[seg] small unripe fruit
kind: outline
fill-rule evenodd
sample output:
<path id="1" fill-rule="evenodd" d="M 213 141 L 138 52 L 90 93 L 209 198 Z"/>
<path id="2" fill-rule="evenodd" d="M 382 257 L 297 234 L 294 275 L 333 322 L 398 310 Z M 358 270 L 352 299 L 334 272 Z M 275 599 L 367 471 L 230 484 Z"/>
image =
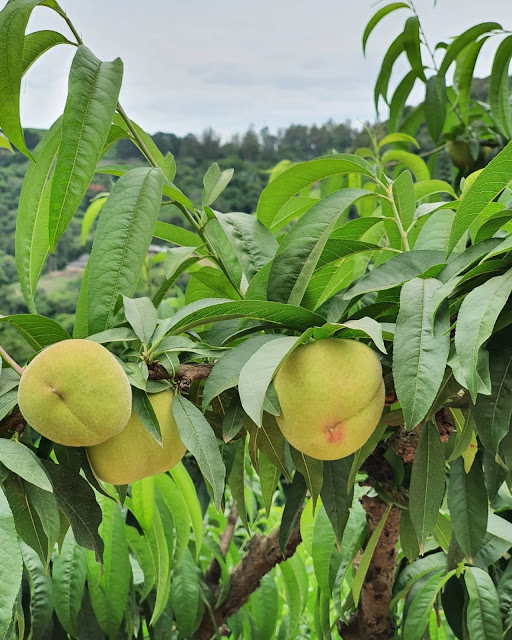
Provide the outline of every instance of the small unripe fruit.
<path id="1" fill-rule="evenodd" d="M 116 435 L 125 427 L 131 412 L 131 386 L 123 369 L 112 354 L 100 344 L 88 340 L 70 339 L 49 346 L 36 356 L 23 373 L 19 384 L 18 401 L 20 410 L 27 422 L 43 436 L 57 443 L 69 446 L 88 446 L 100 443 Z"/>
<path id="2" fill-rule="evenodd" d="M 162 446 L 157 443 L 153 437 L 144 427 L 134 411 L 122 432 L 104 443 L 88 448 L 87 452 L 91 466 L 98 477 L 102 480 L 111 484 L 127 484 L 149 476 L 165 472 L 175 466 L 182 458 L 186 450 L 179 436 L 178 430 L 172 414 L 173 391 L 167 390 L 159 393 L 148 395 L 159 423 L 162 439 Z"/>
<path id="3" fill-rule="evenodd" d="M 448 151 L 451 159 L 454 166 L 461 170 L 470 169 L 475 165 L 475 160 L 472 155 L 469 143 L 464 140 L 453 140 L 448 143 Z"/>
<path id="4" fill-rule="evenodd" d="M 361 447 L 368 439 L 379 422 L 384 406 L 385 393 L 380 361 L 374 352 L 363 343 L 351 340 L 329 339 L 301 346 L 294 350 L 277 372 L 274 382 L 282 413 L 275 418 L 283 434 L 290 444 L 303 453 L 317 459 L 332 460 L 346 457 Z"/>

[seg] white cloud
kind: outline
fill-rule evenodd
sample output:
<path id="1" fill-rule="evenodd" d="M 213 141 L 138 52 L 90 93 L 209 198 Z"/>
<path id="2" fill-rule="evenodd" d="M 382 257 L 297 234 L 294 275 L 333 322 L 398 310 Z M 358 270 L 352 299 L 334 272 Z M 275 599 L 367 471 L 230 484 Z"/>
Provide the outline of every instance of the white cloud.
<path id="1" fill-rule="evenodd" d="M 386 18 L 370 38 L 366 60 L 362 56 L 361 35 L 367 21 L 376 9 L 370 0 L 251 0 L 188 0 L 184 2 L 159 0 L 67 0 L 66 9 L 88 46 L 102 59 L 111 59 L 119 55 L 126 65 L 122 101 L 128 113 L 150 131 L 200 132 L 210 126 L 225 135 L 246 130 L 248 126 L 277 128 L 292 123 L 320 123 L 328 119 L 374 120 L 373 86 L 384 52 L 403 24 L 407 12 L 402 11 Z M 29 74 L 23 86 L 22 114 L 24 125 L 46 127 L 58 116 L 64 106 L 67 84 L 66 76 L 73 52 L 71 48 L 59 47 L 42 58 Z M 437 9 L 432 9 L 432 0 L 418 0 L 417 4 L 428 38 L 445 40 L 477 22 L 498 19 L 508 13 L 506 0 L 487 0 L 485 5 L 464 0 L 439 0 Z M 47 9 L 37 8 L 31 21 L 30 28 L 59 28 L 62 22 Z M 477 73 L 487 74 L 494 49 L 492 44 L 484 47 Z"/>

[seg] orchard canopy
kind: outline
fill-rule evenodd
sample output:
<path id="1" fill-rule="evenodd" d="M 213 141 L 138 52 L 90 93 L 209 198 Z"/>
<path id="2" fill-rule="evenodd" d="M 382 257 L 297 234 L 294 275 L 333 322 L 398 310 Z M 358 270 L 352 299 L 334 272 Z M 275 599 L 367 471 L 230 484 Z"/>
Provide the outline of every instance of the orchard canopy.
<path id="1" fill-rule="evenodd" d="M 88 45 L 88 37 L 55 0 L 9 0 L 0 11 L 0 227 L 6 234 L 0 248 L 0 640 L 173 640 L 177 639 L 310 640 L 512 640 L 512 191 L 511 25 L 491 21 L 475 24 L 447 41 L 428 41 L 412 0 L 380 4 L 362 33 L 363 54 L 394 16 L 403 16 L 403 28 L 392 35 L 373 89 L 378 123 L 344 137 L 332 122 L 323 127 L 327 148 L 311 158 L 321 129 L 302 127 L 308 153 L 277 157 L 278 141 L 253 133 L 251 155 L 230 146 L 239 173 L 224 162 L 228 145 L 212 145 L 224 156 L 191 162 L 183 149 L 178 168 L 169 147 L 179 139 L 163 133 L 153 137 L 129 117 L 119 100 L 124 62 L 100 60 Z M 73 50 L 65 109 L 46 132 L 27 129 L 20 117 L 25 72 L 56 46 Z M 60 20 L 61 30 L 30 30 L 29 18 L 40 11 Z M 473 77 L 483 50 L 491 62 L 484 78 Z M 441 24 L 444 1 L 433 10 Z M 38 65 L 30 72 L 44 84 Z"/>

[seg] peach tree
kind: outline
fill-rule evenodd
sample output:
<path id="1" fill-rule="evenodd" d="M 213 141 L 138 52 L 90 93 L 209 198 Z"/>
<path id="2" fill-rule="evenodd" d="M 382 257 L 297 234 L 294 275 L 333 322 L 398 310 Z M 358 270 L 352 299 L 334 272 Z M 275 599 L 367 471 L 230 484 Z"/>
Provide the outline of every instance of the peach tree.
<path id="1" fill-rule="evenodd" d="M 410 132 L 398 130 L 397 93 L 391 101 L 392 132 L 351 155 L 335 153 L 273 172 L 253 214 L 217 211 L 213 205 L 234 174 L 213 164 L 204 176 L 201 202 L 193 202 L 175 185 L 176 165 L 127 114 L 119 102 L 123 64 L 98 60 L 56 0 L 10 0 L 0 12 L 0 145 L 28 156 L 29 164 L 19 201 L 15 248 L 19 282 L 28 313 L 0 317 L 21 333 L 34 354 L 22 364 L 0 346 L 0 638 L 158 639 L 185 638 L 323 639 L 460 638 L 495 640 L 512 637 L 512 496 L 509 485 L 512 462 L 511 208 L 512 146 L 500 137 L 500 152 L 479 173 L 459 182 L 452 168 L 442 181 L 423 159 Z M 153 447 L 160 447 L 164 427 L 151 399 L 165 390 L 172 399 L 172 417 L 187 454 L 171 469 L 122 485 L 100 480 L 84 447 L 62 444 L 42 435 L 18 408 L 18 385 L 29 366 L 57 344 L 74 339 L 103 345 L 119 363 L 131 386 L 131 411 Z M 318 459 L 292 447 L 279 428 L 281 408 L 276 377 L 304 346 L 342 338 L 358 343 L 381 363 L 386 407 L 360 448 L 338 459 Z M 95 174 L 110 176 L 111 192 L 95 201 L 83 219 L 84 232 L 95 234 L 77 305 L 73 334 L 37 311 L 37 283 Z M 392 62 L 404 50 L 435 108 L 422 113 L 436 142 L 452 112 L 450 96 L 461 106 L 461 73 L 457 89 L 444 89 L 440 77 L 454 61 L 467 69 L 492 25 L 480 25 L 451 42 L 434 79 L 424 77 L 419 24 L 414 14 L 385 60 L 375 94 L 385 96 Z M 39 57 L 55 46 L 75 47 L 65 110 L 33 151 L 27 148 L 20 119 L 21 79 Z M 335 366 L 318 357 L 297 372 L 315 379 L 314 389 L 332 388 L 332 404 L 345 392 L 333 385 Z M 500 45 L 499 105 L 493 121 L 510 128 L 507 38 Z M 112 165 L 103 159 L 111 144 L 127 138 L 146 157 L 142 166 Z M 63 31 L 26 31 L 33 10 L 56 12 L 63 20 Z M 157 289 L 140 296 L 140 283 L 156 265 L 162 275 Z M 393 9 L 414 9 L 409 3 L 392 3 L 377 11 L 364 37 Z M 88 393 L 88 366 L 73 381 L 73 393 Z M 462 110 L 488 124 L 484 106 L 468 102 Z M 295 396 L 297 416 L 311 409 L 306 391 Z M 129 455 L 143 455 L 148 446 L 133 436 Z M 113 447 L 111 467 L 123 465 L 123 453 Z M 163 246 L 157 256 L 147 258 L 154 237 Z M 72 358 L 56 372 L 64 377 L 76 363 Z M 351 374 L 358 381 L 360 361 L 350 360 Z M 320 416 L 329 409 L 330 398 L 315 408 Z M 99 409 L 90 394 L 91 420 Z M 53 413 L 30 420 L 51 423 Z M 128 400 L 111 392 L 112 404 Z"/>

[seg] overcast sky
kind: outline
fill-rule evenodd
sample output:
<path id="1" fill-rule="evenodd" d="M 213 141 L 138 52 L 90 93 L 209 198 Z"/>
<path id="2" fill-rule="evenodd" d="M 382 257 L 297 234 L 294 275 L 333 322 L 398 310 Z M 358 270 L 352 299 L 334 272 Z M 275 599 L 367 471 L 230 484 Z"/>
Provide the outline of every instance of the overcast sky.
<path id="1" fill-rule="evenodd" d="M 374 0 L 143 0 L 63 0 L 63 4 L 87 45 L 104 61 L 120 55 L 125 65 L 121 102 L 130 116 L 150 132 L 198 133 L 211 126 L 225 137 L 253 126 L 257 131 L 266 125 L 272 130 L 294 123 L 312 124 L 349 119 L 358 122 L 375 119 L 372 98 L 373 85 L 385 50 L 401 28 L 407 15 L 405 9 L 385 18 L 370 37 L 366 60 L 361 53 L 361 36 L 366 23 L 375 10 Z M 68 68 L 73 54 L 71 47 L 60 46 L 48 53 L 30 71 L 22 86 L 22 119 L 25 126 L 47 127 L 61 112 L 65 101 Z M 512 6 L 509 0 L 439 0 L 435 9 L 432 0 L 417 0 L 417 6 L 428 37 L 434 42 L 456 35 L 475 23 L 493 20 L 512 30 Z M 45 8 L 36 8 L 28 30 L 65 27 L 53 12 Z M 488 74 L 496 43 L 484 44 L 477 72 L 481 75 Z"/>

